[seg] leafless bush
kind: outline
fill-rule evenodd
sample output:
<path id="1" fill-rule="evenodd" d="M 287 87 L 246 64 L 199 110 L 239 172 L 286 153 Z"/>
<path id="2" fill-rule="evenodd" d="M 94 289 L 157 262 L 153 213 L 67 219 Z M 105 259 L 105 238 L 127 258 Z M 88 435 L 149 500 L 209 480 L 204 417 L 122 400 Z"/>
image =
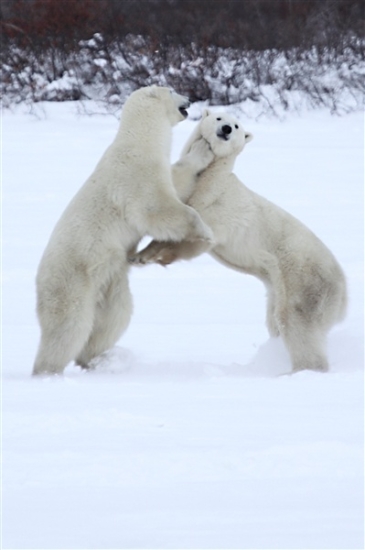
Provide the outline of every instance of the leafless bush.
<path id="1" fill-rule="evenodd" d="M 2 40 L 2 74 L 1 89 L 4 105 L 26 102 L 96 99 L 112 110 L 121 105 L 128 94 L 138 87 L 154 83 L 171 86 L 195 100 L 208 100 L 211 104 L 259 103 L 264 110 L 274 113 L 279 109 L 293 108 L 293 98 L 300 95 L 311 106 L 323 105 L 335 112 L 358 108 L 364 97 L 364 73 L 363 4 L 361 0 L 247 0 L 240 2 L 228 0 L 201 1 L 185 0 L 97 0 L 79 0 L 73 3 L 66 0 L 2 0 L 1 8 Z"/>

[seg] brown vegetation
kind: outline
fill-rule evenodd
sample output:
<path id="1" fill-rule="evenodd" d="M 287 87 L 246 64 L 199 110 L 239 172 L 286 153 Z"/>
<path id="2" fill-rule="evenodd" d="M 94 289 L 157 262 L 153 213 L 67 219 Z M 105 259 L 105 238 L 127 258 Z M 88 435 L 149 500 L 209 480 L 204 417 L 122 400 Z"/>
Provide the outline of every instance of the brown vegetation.
<path id="1" fill-rule="evenodd" d="M 353 77 L 344 69 L 364 60 L 364 0 L 2 0 L 0 14 L 3 74 L 2 92 L 8 103 L 16 101 L 51 99 L 55 100 L 84 98 L 104 95 L 106 100 L 117 95 L 123 100 L 123 95 L 134 88 L 154 82 L 171 85 L 195 99 L 208 99 L 214 103 L 229 103 L 260 95 L 264 85 L 277 84 L 280 76 L 278 55 L 285 58 L 288 66 L 278 90 L 309 90 L 316 95 L 327 93 L 324 86 L 304 82 L 313 72 L 305 69 L 306 63 L 312 64 L 317 75 L 331 67 L 340 72 L 345 86 L 361 86 L 361 79 L 355 70 Z M 46 83 L 58 82 L 66 76 L 69 85 L 52 87 L 52 94 Z"/>

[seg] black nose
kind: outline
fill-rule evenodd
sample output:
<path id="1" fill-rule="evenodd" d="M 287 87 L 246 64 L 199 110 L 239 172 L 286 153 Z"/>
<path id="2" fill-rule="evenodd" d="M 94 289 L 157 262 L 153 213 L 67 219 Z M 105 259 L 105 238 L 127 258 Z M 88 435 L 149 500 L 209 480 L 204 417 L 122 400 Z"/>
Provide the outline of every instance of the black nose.
<path id="1" fill-rule="evenodd" d="M 226 135 L 230 134 L 232 131 L 232 130 L 231 126 L 227 125 L 224 125 L 222 128 L 222 132 Z"/>

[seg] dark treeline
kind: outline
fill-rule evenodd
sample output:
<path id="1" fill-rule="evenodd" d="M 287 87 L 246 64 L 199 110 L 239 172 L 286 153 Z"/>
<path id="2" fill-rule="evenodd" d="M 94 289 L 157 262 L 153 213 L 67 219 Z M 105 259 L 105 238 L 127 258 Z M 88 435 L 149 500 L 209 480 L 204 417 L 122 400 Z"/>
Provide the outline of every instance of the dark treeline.
<path id="1" fill-rule="evenodd" d="M 350 32 L 362 37 L 364 26 L 364 0 L 1 0 L 1 10 L 3 45 L 9 40 L 25 46 L 30 40 L 35 48 L 45 48 L 53 46 L 70 51 L 78 47 L 79 40 L 85 40 L 97 32 L 102 34 L 106 41 L 121 41 L 129 34 L 147 36 L 157 45 L 170 45 L 183 47 L 195 42 L 197 46 L 212 45 L 227 48 L 262 50 L 275 48 L 281 50 L 296 47 L 308 48 L 314 45 L 334 48 L 341 42 L 340 38 Z"/>
<path id="2" fill-rule="evenodd" d="M 282 107 L 289 108 L 287 93 L 294 91 L 307 96 L 313 105 L 326 104 L 333 111 L 339 110 L 340 99 L 348 89 L 353 93 L 354 105 L 358 105 L 364 93 L 364 81 L 361 65 L 364 61 L 364 0 L 1 0 L 0 9 L 2 81 L 1 90 L 5 106 L 24 101 L 102 99 L 109 105 L 123 102 L 127 94 L 137 87 L 154 83 L 170 86 L 196 100 L 204 99 L 216 104 L 238 103 L 248 99 L 259 102 L 265 94 L 265 86 L 271 86 Z"/>

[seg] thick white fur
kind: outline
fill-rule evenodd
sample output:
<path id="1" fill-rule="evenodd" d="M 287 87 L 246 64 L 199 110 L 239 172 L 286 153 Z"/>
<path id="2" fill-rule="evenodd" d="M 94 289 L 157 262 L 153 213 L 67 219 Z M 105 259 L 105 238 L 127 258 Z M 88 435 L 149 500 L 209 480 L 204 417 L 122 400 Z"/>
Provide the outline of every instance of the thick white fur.
<path id="1" fill-rule="evenodd" d="M 201 249 L 207 249 L 211 243 L 212 233 L 194 209 L 180 202 L 173 185 L 170 162 L 170 148 L 173 126 L 186 117 L 179 109 L 188 106 L 187 99 L 164 88 L 150 86 L 139 90 L 131 94 L 124 106 L 119 130 L 114 141 L 106 151 L 89 178 L 70 203 L 54 229 L 39 266 L 37 278 L 37 311 L 42 333 L 40 345 L 33 369 L 34 374 L 61 373 L 71 359 L 86 368 L 90 361 L 113 345 L 128 325 L 132 311 L 132 301 L 127 278 L 129 266 L 127 257 L 136 247 L 141 238 L 147 234 L 156 239 L 176 241 L 198 241 Z"/>
<path id="2" fill-rule="evenodd" d="M 346 309 L 346 282 L 341 268 L 331 252 L 306 226 L 282 209 L 247 188 L 232 172 L 235 159 L 252 136 L 245 132 L 237 119 L 225 113 L 212 113 L 206 112 L 184 148 L 180 164 L 198 142 L 214 153 L 214 160 L 199 176 L 195 182 L 191 179 L 176 179 L 176 186 L 181 197 L 199 213 L 203 220 L 213 229 L 215 245 L 210 252 L 218 261 L 231 268 L 256 276 L 266 285 L 268 293 L 267 324 L 270 335 L 275 336 L 282 335 L 291 356 L 293 371 L 308 369 L 322 371 L 329 370 L 325 350 L 325 337 L 329 329 L 344 317 Z M 199 250 L 194 244 L 185 242 L 178 244 L 152 242 L 147 248 L 134 257 L 134 263 L 147 263 L 153 261 L 166 264 L 181 258 L 188 259 L 197 255 Z M 222 136 L 222 128 L 226 124 L 232 129 L 226 140 Z"/>

